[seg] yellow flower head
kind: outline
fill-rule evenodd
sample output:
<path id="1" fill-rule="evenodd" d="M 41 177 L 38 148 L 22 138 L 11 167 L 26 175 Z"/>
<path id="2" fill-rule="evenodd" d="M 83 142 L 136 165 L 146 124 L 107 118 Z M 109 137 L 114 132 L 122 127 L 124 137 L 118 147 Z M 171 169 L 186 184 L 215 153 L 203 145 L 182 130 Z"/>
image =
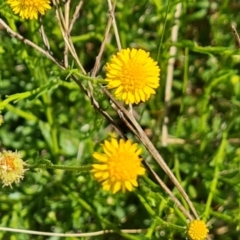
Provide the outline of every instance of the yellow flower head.
<path id="1" fill-rule="evenodd" d="M 124 192 L 133 190 L 133 187 L 138 187 L 137 179 L 138 175 L 144 175 L 145 169 L 141 165 L 141 160 L 142 160 L 139 156 L 141 153 L 142 149 L 140 149 L 136 143 L 134 144 L 129 140 L 126 141 L 122 139 L 118 142 L 114 137 L 109 141 L 105 140 L 103 145 L 102 145 L 104 153 L 94 152 L 93 157 L 100 163 L 92 165 L 93 169 L 92 171 L 95 179 L 100 182 L 102 182 L 103 189 L 115 193 L 121 190 Z"/>
<path id="2" fill-rule="evenodd" d="M 24 178 L 24 172 L 28 169 L 24 169 L 25 162 L 21 159 L 19 154 L 17 152 L 7 151 L 2 151 L 4 152 L 0 152 L 0 180 L 1 180 L 3 184 L 3 188 L 5 186 L 12 186 L 10 185 L 14 182 L 17 183 Z"/>
<path id="3" fill-rule="evenodd" d="M 160 69 L 157 64 L 153 59 L 149 57 L 149 52 L 145 52 L 144 50 L 131 49 L 127 48 L 122 50 L 115 55 L 113 55 L 109 62 L 106 66 L 106 81 L 108 82 L 107 87 L 109 89 L 115 89 L 114 95 L 118 99 L 123 101 L 127 104 L 131 104 L 135 103 L 137 104 L 142 101 L 143 102 L 147 101 L 150 97 L 150 95 L 155 94 L 155 90 L 159 85 Z"/>
<path id="4" fill-rule="evenodd" d="M 194 220 L 189 223 L 187 231 L 187 234 L 190 240 L 205 240 L 207 236 L 208 232 L 208 229 L 204 221 L 200 220 Z"/>
<path id="5" fill-rule="evenodd" d="M 7 2 L 10 6 L 15 14 L 19 14 L 20 17 L 24 19 L 31 19 L 35 18 L 36 20 L 38 17 L 38 13 L 40 13 L 43 15 L 44 15 L 46 10 L 51 8 L 50 4 L 50 0 L 7 0 Z"/>

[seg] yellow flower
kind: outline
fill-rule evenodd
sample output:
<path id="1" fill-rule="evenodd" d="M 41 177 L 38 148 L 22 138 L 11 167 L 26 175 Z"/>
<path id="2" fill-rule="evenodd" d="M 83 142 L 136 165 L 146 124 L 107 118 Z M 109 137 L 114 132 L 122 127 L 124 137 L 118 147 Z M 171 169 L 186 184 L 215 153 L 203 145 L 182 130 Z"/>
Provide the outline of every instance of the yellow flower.
<path id="1" fill-rule="evenodd" d="M 135 142 L 133 145 L 130 139 L 126 141 L 122 139 L 119 142 L 112 137 L 110 141 L 105 140 L 103 145 L 102 145 L 104 153 L 94 152 L 93 157 L 100 163 L 92 165 L 93 169 L 92 171 L 95 179 L 100 182 L 102 182 L 103 189 L 115 193 L 121 190 L 124 192 L 133 190 L 133 187 L 138 187 L 137 179 L 138 175 L 144 175 L 145 169 L 141 165 L 141 160 L 142 160 L 139 156 L 142 151 Z"/>
<path id="2" fill-rule="evenodd" d="M 46 10 L 51 8 L 50 4 L 50 0 L 7 0 L 7 2 L 10 6 L 15 14 L 19 14 L 20 17 L 24 19 L 31 19 L 35 18 L 36 20 L 38 17 L 38 13 L 40 13 L 43 15 L 44 15 Z"/>
<path id="3" fill-rule="evenodd" d="M 194 220 L 189 223 L 187 231 L 187 234 L 190 240 L 205 240 L 207 236 L 208 232 L 207 226 L 206 225 L 204 221 L 200 220 Z"/>
<path id="4" fill-rule="evenodd" d="M 152 94 L 155 94 L 155 90 L 159 85 L 160 69 L 157 64 L 153 59 L 149 57 L 149 52 L 145 52 L 144 50 L 130 49 L 123 49 L 111 58 L 109 63 L 107 63 L 106 68 L 106 81 L 108 82 L 107 87 L 109 89 L 115 89 L 114 95 L 117 99 L 122 100 L 127 104 L 139 103 L 140 101 L 144 102 L 148 100 Z"/>
<path id="5" fill-rule="evenodd" d="M 21 159 L 19 154 L 17 152 L 7 151 L 2 151 L 4 152 L 0 152 L 0 179 L 3 183 L 3 187 L 6 186 L 12 186 L 10 185 L 14 182 L 17 183 L 24 178 L 24 172 L 28 169 L 24 169 L 25 162 Z"/>

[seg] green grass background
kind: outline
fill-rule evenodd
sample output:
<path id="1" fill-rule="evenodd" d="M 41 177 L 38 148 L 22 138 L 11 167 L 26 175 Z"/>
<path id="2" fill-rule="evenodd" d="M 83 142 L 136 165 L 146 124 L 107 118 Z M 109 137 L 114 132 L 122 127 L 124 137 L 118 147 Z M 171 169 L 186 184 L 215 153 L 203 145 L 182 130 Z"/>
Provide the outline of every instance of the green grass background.
<path id="1" fill-rule="evenodd" d="M 228 240 L 239 239 L 240 217 L 240 93 L 240 55 L 231 27 L 233 23 L 240 32 L 240 4 L 239 0 L 164 1 L 158 0 L 124 1 L 117 1 L 115 13 L 120 38 L 123 48 L 132 47 L 146 49 L 158 63 L 161 69 L 161 85 L 156 94 L 146 103 L 134 107 L 139 115 L 138 121 L 149 134 L 150 138 L 185 189 L 201 217 L 209 223 L 211 239 Z M 8 35 L 0 24 L 0 101 L 13 98 L 3 109 L 4 123 L 0 128 L 0 149 L 17 150 L 22 154 L 24 160 L 31 164 L 48 159 L 54 164 L 73 165 L 91 164 L 93 160 L 91 154 L 98 149 L 101 142 L 108 137 L 113 128 L 92 106 L 89 100 L 74 82 L 66 78 L 66 74 L 34 49 Z M 158 186 L 149 186 L 146 181 L 140 179 L 140 187 L 132 193 L 114 195 L 104 192 L 89 172 L 74 172 L 59 170 L 34 169 L 26 172 L 24 181 L 12 187 L 1 188 L 0 201 L 0 226 L 43 231 L 66 232 L 89 232 L 107 229 L 147 229 L 147 233 L 122 235 L 118 233 L 80 239 L 185 239 L 185 232 L 162 226 L 156 219 L 160 218 L 167 222 L 185 227 L 186 223 L 178 214 L 165 192 Z M 85 1 L 71 35 L 80 60 L 87 72 L 91 72 L 102 41 L 108 18 L 108 6 L 106 1 Z M 183 3 L 179 24 L 178 40 L 175 44 L 177 50 L 170 104 L 168 111 L 169 119 L 168 129 L 170 137 L 181 141 L 162 146 L 161 139 L 163 119 L 166 110 L 164 101 L 169 49 L 173 44 L 170 38 L 174 20 L 174 15 L 177 3 Z M 22 20 L 14 15 L 5 0 L 0 0 L 0 16 L 8 23 L 11 28 L 44 48 L 39 32 L 39 21 Z M 54 9 L 50 9 L 43 18 L 43 23 L 53 54 L 60 62 L 63 58 L 64 43 L 54 15 Z M 105 77 L 104 65 L 117 50 L 114 34 L 111 29 L 110 41 L 106 46 L 99 75 Z M 11 233 L 1 231 L 0 238 L 14 240 L 43 239 L 56 240 L 61 238 Z M 99 102 L 118 123 L 118 115 L 111 109 L 108 99 L 96 87 L 94 94 Z M 173 191 L 180 200 L 181 198 L 168 178 L 152 160 L 151 165 L 159 175 Z M 125 135 L 137 141 L 127 128 L 122 125 Z M 71 4 L 71 14 L 78 2 L 73 0 Z M 144 159 L 151 159 L 146 150 L 143 155 Z M 155 214 L 150 214 L 146 206 L 151 208 Z M 76 68 L 74 61 L 70 59 L 70 65 Z M 36 89 L 40 90 L 36 93 L 32 92 Z"/>

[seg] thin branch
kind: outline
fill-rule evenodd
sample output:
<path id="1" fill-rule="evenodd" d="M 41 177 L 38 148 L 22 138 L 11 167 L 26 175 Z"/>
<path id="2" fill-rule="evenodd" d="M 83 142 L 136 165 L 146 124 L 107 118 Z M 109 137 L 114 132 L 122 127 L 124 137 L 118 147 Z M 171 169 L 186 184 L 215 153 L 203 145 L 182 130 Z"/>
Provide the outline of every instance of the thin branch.
<path id="1" fill-rule="evenodd" d="M 78 57 L 78 56 L 70 38 L 70 37 L 66 31 L 67 27 L 65 25 L 67 24 L 64 22 L 64 18 L 62 16 L 63 14 L 61 8 L 58 8 L 56 0 L 53 0 L 53 2 L 56 7 L 56 16 L 58 21 L 59 27 L 61 31 L 64 41 L 71 53 L 76 62 L 82 73 L 86 74 L 86 72 L 79 60 Z"/>
<path id="2" fill-rule="evenodd" d="M 62 11 L 61 7 L 59 7 L 60 3 L 59 4 L 59 0 L 53 0 L 53 3 L 56 8 L 56 11 L 54 12 L 58 13 L 58 16 L 56 15 L 58 17 L 58 21 L 62 23 L 61 24 L 63 27 L 63 29 L 67 29 L 67 26 L 65 26 L 65 22 L 64 15 Z"/>
<path id="3" fill-rule="evenodd" d="M 67 0 L 65 4 L 64 5 L 64 20 L 66 29 L 65 29 L 68 34 L 69 32 L 69 20 L 70 16 L 69 18 L 70 12 L 70 6 L 71 0 Z"/>
<path id="4" fill-rule="evenodd" d="M 118 48 L 118 50 L 121 50 L 122 49 L 121 44 L 121 43 L 118 31 L 117 25 L 116 23 L 114 11 L 116 3 L 116 0 L 114 0 L 114 8 L 112 5 L 111 0 L 108 0 L 109 12 L 110 15 L 112 19 L 113 29 L 114 27 L 114 32 Z"/>
<path id="5" fill-rule="evenodd" d="M 165 92 L 165 114 L 162 129 L 162 144 L 163 146 L 167 146 L 168 132 L 168 120 L 169 122 L 168 115 L 169 103 L 171 98 L 171 94 L 173 78 L 174 66 L 175 62 L 175 58 L 177 51 L 177 47 L 175 46 L 171 46 L 170 51 L 170 58 L 168 62 L 167 72 L 167 76 Z M 176 43 L 178 36 L 179 22 L 178 18 L 179 19 L 181 13 L 182 3 L 178 3 L 176 7 L 176 11 L 174 16 L 175 20 L 175 24 L 172 29 L 171 38 L 172 43 Z"/>
<path id="6" fill-rule="evenodd" d="M 185 208 L 178 199 L 174 196 L 172 192 L 166 185 L 159 177 L 156 173 L 150 166 L 146 161 L 144 161 L 144 165 L 146 165 L 148 169 L 155 178 L 161 187 L 165 190 L 172 200 L 182 212 L 189 220 L 193 220 L 193 217 L 191 215 Z"/>
<path id="7" fill-rule="evenodd" d="M 64 12 L 65 25 L 66 27 L 65 32 L 66 32 L 68 36 L 69 34 L 69 18 L 70 6 L 71 0 L 70 0 L 66 1 L 66 2 L 64 6 L 65 11 Z M 64 66 L 67 67 L 69 66 L 69 60 L 68 62 L 69 53 L 69 49 L 67 45 L 65 44 L 64 50 L 63 54 L 64 52 Z"/>
<path id="8" fill-rule="evenodd" d="M 97 236 L 115 232 L 119 233 L 127 233 L 136 234 L 146 232 L 146 230 L 144 229 L 123 229 L 119 231 L 118 232 L 113 230 L 105 230 L 87 233 L 58 233 L 48 232 L 36 231 L 28 230 L 13 228 L 4 227 L 0 227 L 0 231 L 14 232 L 18 233 L 22 233 L 34 235 L 44 236 L 48 236 L 65 237 L 86 237 Z"/>
<path id="9" fill-rule="evenodd" d="M 103 110 L 99 104 L 89 90 L 78 80 L 76 76 L 72 75 L 72 78 L 74 81 L 86 95 L 90 100 L 94 108 L 102 114 L 110 124 L 112 124 L 114 128 L 118 131 L 121 136 L 123 136 L 121 129 L 113 119 L 107 112 Z"/>
<path id="10" fill-rule="evenodd" d="M 50 52 L 50 45 L 46 34 L 45 33 L 43 24 L 42 19 L 42 18 L 41 16 L 39 20 L 40 24 L 40 32 L 42 39 L 47 51 L 50 53 L 48 54 L 52 54 Z"/>
<path id="11" fill-rule="evenodd" d="M 98 56 L 97 55 L 96 59 L 93 69 L 91 76 L 95 77 L 100 67 L 100 62 L 105 48 L 105 44 L 106 45 L 110 30 L 112 23 L 113 20 L 111 16 L 110 15 L 108 21 L 107 26 L 105 32 L 103 41 L 102 42 Z M 114 8 L 113 6 L 112 10 L 114 13 L 115 6 L 114 4 Z"/>
<path id="12" fill-rule="evenodd" d="M 9 35 L 19 40 L 35 49 L 39 52 L 43 54 L 45 56 L 52 61 L 62 69 L 64 69 L 63 65 L 57 60 L 47 51 L 37 45 L 31 41 L 27 39 L 26 39 L 21 35 L 20 34 L 15 32 L 0 18 L 0 23 L 5 29 Z"/>
<path id="13" fill-rule="evenodd" d="M 240 48 L 240 38 L 236 29 L 234 25 L 231 25 L 231 28 L 233 32 L 237 43 L 237 47 Z"/>
<path id="14" fill-rule="evenodd" d="M 83 0 L 81 0 L 78 4 L 73 15 L 73 17 L 70 22 L 69 29 L 69 35 L 71 31 L 73 27 L 73 26 L 77 19 L 78 19 L 80 10 L 83 4 Z"/>

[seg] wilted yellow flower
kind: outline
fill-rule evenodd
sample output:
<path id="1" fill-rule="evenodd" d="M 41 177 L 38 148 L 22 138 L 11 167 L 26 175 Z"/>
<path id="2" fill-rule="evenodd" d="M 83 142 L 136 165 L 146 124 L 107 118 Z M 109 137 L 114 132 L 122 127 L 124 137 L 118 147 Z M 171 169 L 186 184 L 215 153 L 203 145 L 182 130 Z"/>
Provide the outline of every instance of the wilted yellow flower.
<path id="1" fill-rule="evenodd" d="M 5 186 L 12 186 L 10 185 L 14 182 L 17 183 L 24 178 L 24 172 L 28 169 L 24 169 L 25 163 L 20 157 L 19 153 L 10 151 L 2 151 L 4 152 L 0 152 L 0 180 L 1 180 L 3 184 L 3 188 Z"/>
<path id="2" fill-rule="evenodd" d="M 208 229 L 204 221 L 200 220 L 194 220 L 189 223 L 187 231 L 187 234 L 190 240 L 205 240 L 207 236 L 208 232 Z"/>
<path id="3" fill-rule="evenodd" d="M 15 14 L 19 14 L 20 17 L 24 19 L 33 19 L 33 18 L 37 19 L 38 17 L 38 13 L 44 15 L 46 10 L 51 8 L 50 4 L 50 0 L 7 0 L 7 2 L 10 6 Z"/>
<path id="4" fill-rule="evenodd" d="M 109 62 L 106 66 L 106 81 L 108 82 L 107 87 L 109 89 L 115 89 L 114 96 L 118 99 L 123 101 L 127 104 L 131 104 L 135 103 L 144 102 L 148 100 L 152 94 L 155 94 L 155 90 L 159 85 L 160 69 L 157 64 L 153 59 L 149 57 L 149 52 L 145 52 L 144 50 L 131 49 L 127 48 L 122 50 L 112 57 Z"/>
<path id="5" fill-rule="evenodd" d="M 93 157 L 100 163 L 92 165 L 93 169 L 92 171 L 94 176 L 97 181 L 102 182 L 103 189 L 115 193 L 121 190 L 124 192 L 133 190 L 133 187 L 138 187 L 137 179 L 138 175 L 144 175 L 145 169 L 141 165 L 141 160 L 142 160 L 139 156 L 142 150 L 138 146 L 135 142 L 133 145 L 130 139 L 126 141 L 122 139 L 118 142 L 114 137 L 109 141 L 105 140 L 103 145 L 102 145 L 104 153 L 94 152 Z"/>

